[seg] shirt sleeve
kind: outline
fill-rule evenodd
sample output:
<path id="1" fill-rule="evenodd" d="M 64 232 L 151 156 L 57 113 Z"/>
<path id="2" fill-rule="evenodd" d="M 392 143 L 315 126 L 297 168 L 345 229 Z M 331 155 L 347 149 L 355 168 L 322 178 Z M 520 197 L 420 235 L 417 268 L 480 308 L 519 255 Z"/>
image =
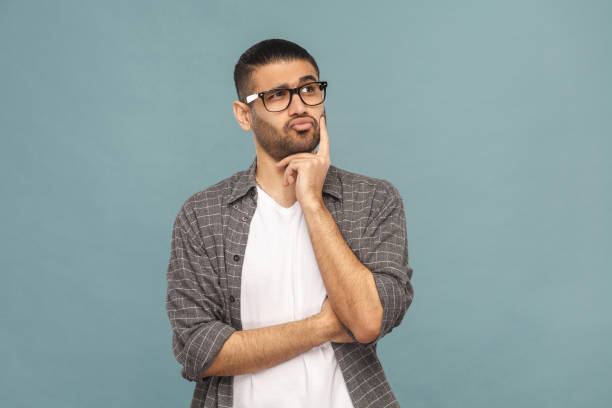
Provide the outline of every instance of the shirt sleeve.
<path id="1" fill-rule="evenodd" d="M 222 292 L 218 282 L 218 274 L 213 270 L 210 260 L 204 250 L 203 242 L 198 233 L 196 218 L 184 203 L 174 222 L 172 233 L 170 257 L 167 273 L 166 309 L 172 330 L 172 347 L 176 360 L 182 365 L 181 376 L 190 381 L 203 382 L 202 373 L 211 365 L 227 339 L 236 329 L 223 321 L 224 310 Z"/>
<path id="2" fill-rule="evenodd" d="M 362 263 L 372 272 L 383 310 L 381 331 L 376 339 L 368 344 L 376 343 L 384 336 L 400 324 L 413 299 L 414 291 L 411 282 L 413 271 L 408 261 L 408 252 L 405 211 L 403 201 L 396 187 L 387 181 L 383 179 L 384 189 L 378 188 L 375 194 L 369 219 L 359 243 Z"/>

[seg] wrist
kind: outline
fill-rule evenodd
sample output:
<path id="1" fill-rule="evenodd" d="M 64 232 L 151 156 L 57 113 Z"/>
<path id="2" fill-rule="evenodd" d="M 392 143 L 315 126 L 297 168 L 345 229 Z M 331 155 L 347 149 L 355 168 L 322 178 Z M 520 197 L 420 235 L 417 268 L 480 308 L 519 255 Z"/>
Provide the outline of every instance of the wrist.
<path id="1" fill-rule="evenodd" d="M 335 334 L 335 329 L 333 323 L 326 314 L 319 312 L 319 313 L 311 317 L 313 326 L 313 332 L 315 333 L 316 339 L 318 345 L 331 341 Z"/>
<path id="2" fill-rule="evenodd" d="M 303 205 L 300 203 L 301 206 L 303 211 L 308 213 L 312 212 L 316 212 L 326 208 L 325 204 L 322 198 L 322 197 L 318 199 L 312 199 L 304 202 Z"/>

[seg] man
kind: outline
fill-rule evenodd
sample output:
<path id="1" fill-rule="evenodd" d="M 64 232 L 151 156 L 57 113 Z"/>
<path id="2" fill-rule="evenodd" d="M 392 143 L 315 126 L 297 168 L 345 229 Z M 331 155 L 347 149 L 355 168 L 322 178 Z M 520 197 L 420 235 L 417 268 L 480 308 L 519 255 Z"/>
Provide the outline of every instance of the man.
<path id="1" fill-rule="evenodd" d="M 319 68 L 310 54 L 296 43 L 273 38 L 254 45 L 241 56 L 233 72 L 238 98 L 233 104 L 234 114 L 242 129 L 253 132 L 256 157 L 249 167 L 185 199 L 174 222 L 167 278 L 166 308 L 173 331 L 173 350 L 184 378 L 196 382 L 191 407 L 318 407 L 399 407 L 398 403 L 388 383 L 376 353 L 377 342 L 400 323 L 413 298 L 412 271 L 408 261 L 405 214 L 401 195 L 390 182 L 343 170 L 330 164 L 330 141 L 327 131 L 324 104 L 327 83 L 319 79 Z"/>

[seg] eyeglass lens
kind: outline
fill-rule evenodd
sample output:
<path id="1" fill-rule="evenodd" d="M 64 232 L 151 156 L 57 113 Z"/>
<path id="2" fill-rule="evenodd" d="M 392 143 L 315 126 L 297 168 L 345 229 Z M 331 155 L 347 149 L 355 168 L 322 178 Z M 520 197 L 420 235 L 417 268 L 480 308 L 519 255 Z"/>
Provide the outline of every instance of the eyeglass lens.
<path id="1" fill-rule="evenodd" d="M 290 91 L 285 89 L 280 89 L 274 90 L 265 93 L 263 97 L 263 101 L 266 108 L 271 111 L 281 111 L 288 107 L 290 100 Z M 308 105 L 317 105 L 323 102 L 325 96 L 325 92 L 319 83 L 311 83 L 305 85 L 299 89 L 299 93 L 304 103 Z"/>

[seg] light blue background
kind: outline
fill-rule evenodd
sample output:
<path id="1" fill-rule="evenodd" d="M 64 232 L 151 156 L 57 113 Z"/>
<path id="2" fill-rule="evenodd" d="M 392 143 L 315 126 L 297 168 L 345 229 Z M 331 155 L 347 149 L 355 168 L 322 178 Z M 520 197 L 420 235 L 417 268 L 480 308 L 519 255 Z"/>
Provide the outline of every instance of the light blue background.
<path id="1" fill-rule="evenodd" d="M 403 407 L 608 407 L 612 405 L 611 292 L 612 124 L 612 5 L 605 1 L 413 1 L 407 2 L 163 1 L 0 1 L 0 90 L 2 266 L 0 396 L 5 407 L 176 407 L 189 405 L 194 384 L 183 380 L 171 350 L 171 330 L 165 310 L 166 271 L 172 222 L 185 198 L 248 166 L 254 156 L 252 133 L 241 130 L 233 116 L 233 67 L 242 52 L 261 39 L 279 37 L 298 42 L 315 57 L 329 86 L 327 103 L 332 163 L 344 169 L 392 181 L 404 198 L 415 298 L 401 325 L 379 343 L 379 354 L 389 381 Z"/>

